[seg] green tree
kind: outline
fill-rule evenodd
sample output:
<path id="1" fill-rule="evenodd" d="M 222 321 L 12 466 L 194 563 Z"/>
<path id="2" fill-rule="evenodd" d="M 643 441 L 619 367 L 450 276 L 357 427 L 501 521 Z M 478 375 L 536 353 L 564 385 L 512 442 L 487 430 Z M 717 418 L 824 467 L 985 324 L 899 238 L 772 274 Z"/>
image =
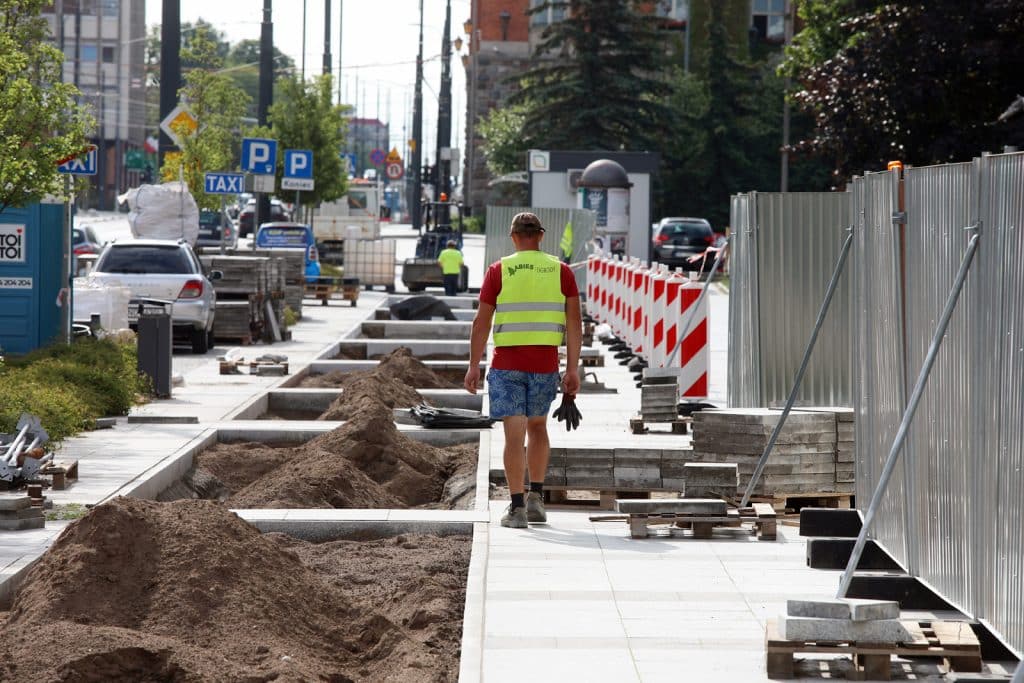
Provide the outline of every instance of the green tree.
<path id="1" fill-rule="evenodd" d="M 46 195 L 60 193 L 59 175 L 56 169 L 57 161 L 86 150 L 87 134 L 94 124 L 92 116 L 75 101 L 80 94 L 73 85 L 61 83 L 64 55 L 47 42 L 48 32 L 47 22 L 39 16 L 44 0 L 0 0 L 0 211 L 9 206 L 21 206 L 37 201 Z"/>
<path id="2" fill-rule="evenodd" d="M 496 176 L 524 170 L 526 165 L 526 154 L 531 145 L 524 127 L 528 107 L 525 103 L 492 109 L 487 116 L 479 121 L 477 130 L 483 140 L 482 149 L 486 158 L 488 170 Z"/>
<path id="3" fill-rule="evenodd" d="M 657 18 L 636 10 L 643 3 L 633 0 L 546 0 L 531 10 L 531 14 L 552 8 L 566 12 L 564 20 L 554 22 L 543 31 L 535 51 L 537 66 L 524 75 L 521 90 L 510 98 L 511 104 L 526 104 L 524 127 L 539 146 L 546 148 L 577 149 L 641 149 L 652 147 L 662 135 L 669 113 L 663 102 L 670 90 L 664 79 L 659 77 L 665 52 L 664 42 L 657 32 Z"/>
<path id="4" fill-rule="evenodd" d="M 251 98 L 249 116 L 256 117 L 256 104 L 258 100 L 259 76 L 260 44 L 259 40 L 245 39 L 231 46 L 230 52 L 225 60 L 225 71 Z M 295 74 L 295 67 L 293 59 L 275 47 L 273 51 L 274 100 L 278 97 L 278 87 L 284 78 Z"/>
<path id="5" fill-rule="evenodd" d="M 186 102 L 198 125 L 197 131 L 180 130 L 176 131 L 182 139 L 181 156 L 167 155 L 161 173 L 165 181 L 175 180 L 182 176 L 200 207 L 213 209 L 219 205 L 219 196 L 205 194 L 203 178 L 205 172 L 233 169 L 239 152 L 241 123 L 249 98 L 231 79 L 220 71 L 220 58 L 211 48 L 213 41 L 193 40 L 194 53 L 209 61 L 210 69 L 194 68 L 185 75 L 185 85 L 179 93 L 181 101 Z"/>
<path id="6" fill-rule="evenodd" d="M 902 2 L 873 7 L 876 3 L 852 3 L 842 15 L 826 15 L 821 24 L 808 24 L 798 37 L 798 49 L 791 51 L 785 67 L 800 85 L 793 101 L 815 119 L 814 132 L 802 140 L 797 148 L 822 156 L 833 165 L 836 184 L 863 170 L 883 168 L 890 158 L 918 165 L 969 159 L 985 150 L 998 151 L 1003 145 L 1024 143 L 1024 124 L 1019 120 L 996 123 L 1000 114 L 1019 92 L 1020 73 L 1024 70 L 1024 54 L 1019 45 L 1024 26 L 1024 4 L 1010 0 L 979 0 L 970 4 L 952 0 L 933 0 L 929 2 Z M 820 9 L 816 2 L 808 9 Z"/>
<path id="7" fill-rule="evenodd" d="M 282 78 L 278 84 L 279 95 L 270 109 L 269 116 L 272 126 L 271 137 L 277 139 L 281 149 L 310 149 L 314 156 L 313 176 L 316 190 L 301 194 L 302 202 L 308 205 L 334 200 L 344 195 L 347 189 L 347 179 L 340 154 L 344 148 L 347 129 L 348 106 L 332 104 L 332 79 L 330 75 L 324 75 L 305 82 L 294 76 Z M 278 166 L 278 184 L 283 174 L 283 166 Z"/>

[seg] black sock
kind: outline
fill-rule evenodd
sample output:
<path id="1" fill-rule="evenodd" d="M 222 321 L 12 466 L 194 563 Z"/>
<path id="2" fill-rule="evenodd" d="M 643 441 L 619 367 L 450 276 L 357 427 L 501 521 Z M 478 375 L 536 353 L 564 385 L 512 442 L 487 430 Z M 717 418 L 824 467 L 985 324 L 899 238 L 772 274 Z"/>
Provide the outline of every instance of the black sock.
<path id="1" fill-rule="evenodd" d="M 535 492 L 539 494 L 543 494 L 543 482 L 530 482 L 530 491 L 531 493 Z"/>
<path id="2" fill-rule="evenodd" d="M 511 493 L 511 503 L 510 507 L 514 509 L 525 506 L 524 498 L 525 494 L 523 493 Z"/>

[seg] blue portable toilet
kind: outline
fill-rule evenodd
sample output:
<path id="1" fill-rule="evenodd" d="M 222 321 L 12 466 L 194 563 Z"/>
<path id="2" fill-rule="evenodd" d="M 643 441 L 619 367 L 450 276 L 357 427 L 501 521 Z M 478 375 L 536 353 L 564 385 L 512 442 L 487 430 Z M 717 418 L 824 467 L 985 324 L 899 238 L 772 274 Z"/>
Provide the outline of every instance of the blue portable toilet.
<path id="1" fill-rule="evenodd" d="M 0 213 L 0 351 L 4 354 L 23 354 L 60 339 L 62 327 L 61 322 L 66 309 L 59 306 L 57 299 L 62 285 L 61 280 L 63 252 L 63 204 L 39 204 L 18 208 L 9 208 Z"/>

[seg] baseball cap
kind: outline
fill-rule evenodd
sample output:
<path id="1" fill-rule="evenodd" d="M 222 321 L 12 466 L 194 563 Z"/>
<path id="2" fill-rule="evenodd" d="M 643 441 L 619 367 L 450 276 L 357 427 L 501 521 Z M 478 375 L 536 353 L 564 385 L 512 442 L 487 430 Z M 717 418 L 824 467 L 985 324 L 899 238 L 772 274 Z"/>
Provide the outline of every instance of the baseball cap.
<path id="1" fill-rule="evenodd" d="M 521 212 L 514 217 L 511 224 L 511 232 L 522 234 L 529 234 L 545 231 L 540 220 L 535 214 L 528 212 Z"/>

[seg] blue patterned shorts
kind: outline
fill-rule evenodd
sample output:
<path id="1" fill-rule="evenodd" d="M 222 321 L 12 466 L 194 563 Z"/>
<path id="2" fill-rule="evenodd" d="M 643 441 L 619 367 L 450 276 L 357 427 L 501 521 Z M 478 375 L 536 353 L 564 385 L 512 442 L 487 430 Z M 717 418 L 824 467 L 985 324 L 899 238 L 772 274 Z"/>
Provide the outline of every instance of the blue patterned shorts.
<path id="1" fill-rule="evenodd" d="M 513 370 L 490 369 L 487 375 L 487 387 L 490 410 L 490 417 L 501 418 L 512 416 L 522 416 L 533 417 L 546 416 L 557 392 L 559 381 L 559 373 L 535 373 Z"/>

